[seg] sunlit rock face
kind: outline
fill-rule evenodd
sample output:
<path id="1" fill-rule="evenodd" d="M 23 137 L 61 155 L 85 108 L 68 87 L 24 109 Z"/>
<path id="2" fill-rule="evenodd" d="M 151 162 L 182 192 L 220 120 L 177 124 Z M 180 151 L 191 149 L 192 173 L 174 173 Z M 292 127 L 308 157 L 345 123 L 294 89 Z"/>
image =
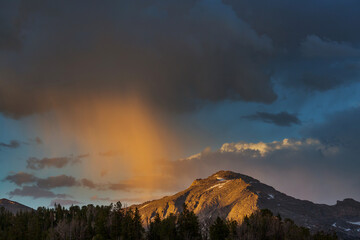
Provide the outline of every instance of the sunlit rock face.
<path id="1" fill-rule="evenodd" d="M 172 213 L 177 214 L 183 210 L 184 203 L 197 214 L 201 222 L 205 224 L 209 224 L 219 216 L 223 218 L 231 219 L 241 222 L 245 216 L 250 214 L 259 209 L 270 209 L 275 215 L 279 214 L 284 218 L 289 218 L 295 221 L 295 223 L 308 228 L 312 231 L 325 230 L 333 230 L 337 232 L 339 236 L 345 239 L 355 239 L 360 237 L 360 225 L 354 224 L 360 221 L 360 203 L 351 199 L 347 199 L 340 201 L 335 205 L 331 206 L 323 204 L 316 204 L 309 201 L 297 199 L 282 193 L 271 187 L 251 177 L 229 171 L 221 171 L 212 175 L 205 179 L 196 179 L 189 188 L 172 196 L 168 196 L 160 199 L 133 206 L 138 208 L 145 225 L 158 213 L 163 219 Z"/>

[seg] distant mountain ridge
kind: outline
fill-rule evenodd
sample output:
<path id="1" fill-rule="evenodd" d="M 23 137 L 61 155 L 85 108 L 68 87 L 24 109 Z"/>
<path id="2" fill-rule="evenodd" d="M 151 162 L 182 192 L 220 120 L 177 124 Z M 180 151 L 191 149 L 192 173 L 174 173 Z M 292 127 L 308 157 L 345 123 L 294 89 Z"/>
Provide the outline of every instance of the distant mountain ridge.
<path id="1" fill-rule="evenodd" d="M 33 210 L 33 209 L 29 207 L 14 201 L 13 201 L 3 198 L 4 199 L 0 199 L 0 208 L 2 207 L 6 208 L 4 209 L 15 214 L 16 213 L 22 211 L 22 212 L 29 211 Z"/>
<path id="2" fill-rule="evenodd" d="M 145 222 L 150 220 L 158 213 L 163 218 L 168 216 L 172 213 L 176 214 L 182 211 L 183 205 L 185 202 L 189 209 L 194 211 L 202 222 L 212 222 L 218 216 L 224 218 L 236 220 L 241 222 L 244 217 L 251 214 L 259 209 L 270 209 L 275 215 L 279 214 L 284 218 L 290 218 L 297 224 L 308 228 L 312 231 L 317 231 L 321 230 L 330 231 L 336 231 L 341 239 L 360 239 L 360 203 L 352 199 L 345 199 L 332 206 L 324 204 L 316 204 L 310 201 L 300 200 L 282 193 L 267 185 L 251 177 L 241 174 L 229 171 L 221 171 L 212 175 L 205 179 L 198 179 L 193 182 L 189 188 L 174 195 L 136 205 L 133 206 L 138 208 L 142 217 Z"/>

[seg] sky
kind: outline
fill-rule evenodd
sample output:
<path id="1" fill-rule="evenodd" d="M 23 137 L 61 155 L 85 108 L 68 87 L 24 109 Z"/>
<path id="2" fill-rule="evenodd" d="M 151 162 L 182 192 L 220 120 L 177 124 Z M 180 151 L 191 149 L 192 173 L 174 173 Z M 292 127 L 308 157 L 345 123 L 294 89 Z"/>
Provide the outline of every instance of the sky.
<path id="1" fill-rule="evenodd" d="M 333 204 L 345 198 L 360 200 L 360 45 L 360 2 L 355 0 L 254 1 L 242 0 L 196 0 L 84 1 L 3 0 L 0 6 L 0 198 L 9 198 L 32 207 L 79 204 L 107 204 L 118 201 L 130 205 L 172 194 L 189 186 L 194 179 L 206 177 L 220 170 L 229 170 L 249 175 L 291 196 L 320 203 Z"/>

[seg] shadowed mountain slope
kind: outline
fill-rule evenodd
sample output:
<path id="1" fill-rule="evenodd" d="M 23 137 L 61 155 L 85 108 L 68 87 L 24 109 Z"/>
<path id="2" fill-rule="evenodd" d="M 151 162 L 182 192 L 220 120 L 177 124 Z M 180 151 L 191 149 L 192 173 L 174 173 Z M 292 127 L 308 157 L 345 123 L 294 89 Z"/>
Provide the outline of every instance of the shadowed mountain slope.
<path id="1" fill-rule="evenodd" d="M 13 201 L 3 198 L 4 199 L 0 199 L 0 208 L 4 207 L 5 209 L 6 210 L 15 214 L 16 213 L 21 211 L 26 212 L 24 211 L 29 211 L 33 210 L 32 208 L 28 207 L 17 202 Z"/>

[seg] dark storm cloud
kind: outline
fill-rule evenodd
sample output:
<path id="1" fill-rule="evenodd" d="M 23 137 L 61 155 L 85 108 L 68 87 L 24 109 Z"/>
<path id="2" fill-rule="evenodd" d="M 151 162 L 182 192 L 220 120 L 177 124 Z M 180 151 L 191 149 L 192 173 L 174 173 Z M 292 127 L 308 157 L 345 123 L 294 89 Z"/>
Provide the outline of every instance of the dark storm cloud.
<path id="1" fill-rule="evenodd" d="M 35 199 L 40 198 L 67 198 L 72 197 L 66 194 L 57 194 L 45 189 L 42 189 L 36 186 L 23 186 L 22 188 L 18 188 L 8 193 L 10 197 L 17 196 L 27 197 L 31 197 Z"/>
<path id="2" fill-rule="evenodd" d="M 0 68 L 1 72 L 0 89 L 0 111 L 9 116 L 16 118 L 63 106 L 89 95 L 97 97 L 112 95 L 121 95 L 129 91 L 135 91 L 151 103 L 166 110 L 175 111 L 189 110 L 204 102 L 213 102 L 228 99 L 272 103 L 276 98 L 270 80 L 271 72 L 266 66 L 274 51 L 271 39 L 265 35 L 260 35 L 248 24 L 235 14 L 230 6 L 225 5 L 220 1 L 138 1 L 134 2 L 114 1 L 72 1 L 27 3 L 21 2 L 12 17 L 21 20 L 21 51 L 5 51 L 0 53 Z"/>
<path id="3" fill-rule="evenodd" d="M 349 109 L 333 113 L 326 116 L 326 120 L 322 123 L 314 124 L 307 127 L 303 130 L 303 134 L 310 137 L 316 137 L 320 139 L 324 142 L 330 145 L 339 146 L 346 149 L 350 150 L 348 154 L 352 153 L 357 157 L 360 152 L 359 150 L 360 140 L 360 128 L 359 124 L 360 120 L 360 107 Z M 357 164 L 358 160 L 353 164 Z"/>
<path id="4" fill-rule="evenodd" d="M 1 6 L 0 11 L 0 50 L 17 49 L 19 48 L 21 44 L 20 37 L 20 31 L 18 24 L 16 24 L 17 17 L 18 6 L 16 2 L 14 1 L 0 1 Z"/>
<path id="5" fill-rule="evenodd" d="M 149 102 L 163 110 L 176 112 L 194 109 L 203 104 L 227 99 L 271 103 L 277 98 L 272 86 L 272 81 L 277 81 L 289 87 L 301 88 L 312 91 L 326 91 L 358 80 L 360 75 L 359 61 L 360 25 L 360 3 L 356 1 L 319 1 L 315 3 L 309 0 L 293 3 L 283 0 L 272 1 L 196 0 L 190 1 L 138 1 L 134 2 L 120 1 L 64 1 L 58 2 L 38 1 L 13 1 L 4 5 L 0 14 L 4 20 L 0 28 L 1 39 L 0 48 L 8 50 L 0 52 L 0 97 L 0 110 L 3 114 L 16 118 L 53 109 L 64 108 L 74 102 L 88 97 L 120 96 L 130 92 L 135 92 Z"/>
<path id="6" fill-rule="evenodd" d="M 0 142 L 0 151 L 1 149 L 2 148 L 7 148 L 14 149 L 20 147 L 20 142 L 15 140 L 13 140 L 8 143 Z"/>
<path id="7" fill-rule="evenodd" d="M 307 57 L 333 58 L 360 57 L 360 49 L 355 48 L 350 44 L 344 43 L 328 40 L 324 40 L 315 35 L 307 36 L 305 41 L 301 43 L 301 50 L 303 55 Z"/>
<path id="8" fill-rule="evenodd" d="M 224 2 L 232 6 L 237 15 L 252 26 L 260 34 L 264 34 L 271 38 L 275 48 L 282 49 L 273 64 L 278 81 L 288 86 L 313 91 L 325 91 L 336 88 L 345 84 L 350 84 L 355 81 L 359 81 L 360 69 L 351 67 L 358 64 L 359 54 L 360 33 L 356 30 L 360 28 L 360 1 L 339 1 L 335 0 L 314 2 L 310 0 L 298 2 L 290 2 L 285 0 L 267 1 L 263 0 L 257 1 L 248 1 L 224 0 Z"/>
<path id="9" fill-rule="evenodd" d="M 284 46 L 288 48 L 295 47 L 310 35 L 315 35 L 321 38 L 330 39 L 337 42 L 348 42 L 354 44 L 360 43 L 360 34 L 357 30 L 360 22 L 360 2 L 355 0 L 345 1 L 332 0 L 326 1 L 317 1 L 307 0 L 295 2 L 291 2 L 284 0 L 276 0 L 271 2 L 264 0 L 255 1 L 245 0 L 240 1 L 234 0 L 224 0 L 223 2 L 230 5 L 239 16 L 251 25 L 255 30 L 261 34 L 265 34 L 271 38 L 275 45 Z"/>
<path id="10" fill-rule="evenodd" d="M 81 162 L 81 157 L 65 157 L 45 158 L 40 159 L 32 157 L 27 160 L 27 168 L 29 169 L 38 170 L 46 168 L 52 168 L 50 167 L 57 168 L 62 168 L 70 164 L 73 165 L 73 164 L 77 164 Z"/>
<path id="11" fill-rule="evenodd" d="M 293 80 L 292 81 L 286 80 L 286 85 L 301 88 L 308 90 L 324 91 L 336 88 L 337 87 L 359 81 L 360 73 L 360 64 L 359 60 L 360 56 L 360 48 L 354 48 L 351 44 L 343 42 L 337 42 L 329 40 L 320 39 L 317 35 L 307 36 L 306 40 L 301 43 L 300 49 L 302 57 L 300 56 L 288 67 L 290 69 L 286 77 Z"/>
<path id="12" fill-rule="evenodd" d="M 267 123 L 271 123 L 280 126 L 290 126 L 294 124 L 301 124 L 301 122 L 296 115 L 288 113 L 289 112 L 283 111 L 285 112 L 276 113 L 258 112 L 255 114 L 242 117 L 244 118 L 254 120 L 262 121 Z"/>

